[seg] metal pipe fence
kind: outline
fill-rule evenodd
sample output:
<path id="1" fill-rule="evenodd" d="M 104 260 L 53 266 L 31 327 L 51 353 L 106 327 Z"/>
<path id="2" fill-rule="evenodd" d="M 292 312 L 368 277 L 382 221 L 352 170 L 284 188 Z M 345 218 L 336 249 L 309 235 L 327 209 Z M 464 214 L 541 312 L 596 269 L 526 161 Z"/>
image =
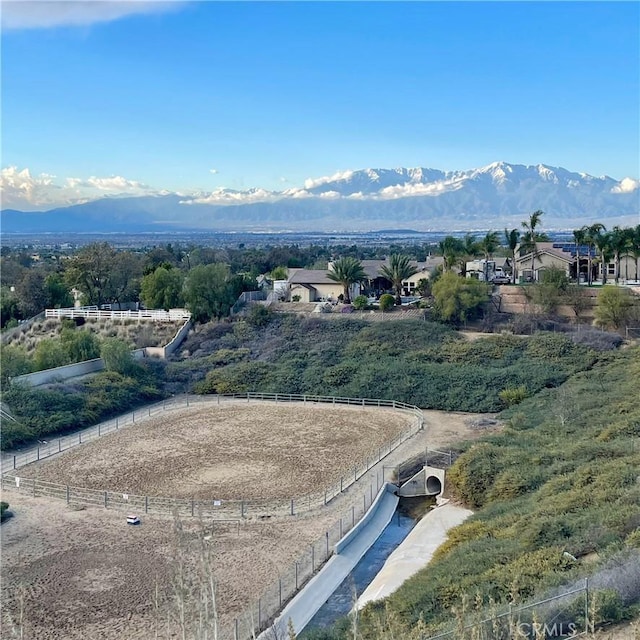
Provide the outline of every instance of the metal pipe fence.
<path id="1" fill-rule="evenodd" d="M 395 401 L 330 397 L 299 394 L 267 394 L 251 393 L 210 396 L 181 396 L 150 405 L 111 420 L 16 454 L 2 454 L 1 489 L 25 492 L 34 496 L 43 496 L 66 500 L 67 504 L 102 506 L 106 508 L 139 511 L 146 514 L 164 515 L 178 513 L 183 516 L 199 516 L 216 519 L 229 519 L 268 516 L 293 516 L 320 508 L 328 503 L 356 482 L 405 441 L 424 427 L 423 412 L 415 406 Z M 301 496 L 267 500 L 239 499 L 234 500 L 200 499 L 148 496 L 64 485 L 21 476 L 17 471 L 23 466 L 61 453 L 69 449 L 94 440 L 168 410 L 174 410 L 201 404 L 215 404 L 240 400 L 248 402 L 300 403 L 311 406 L 324 404 L 384 408 L 405 412 L 413 416 L 410 426 L 383 445 L 368 451 L 365 457 L 343 471 L 338 478 L 319 491 Z"/>

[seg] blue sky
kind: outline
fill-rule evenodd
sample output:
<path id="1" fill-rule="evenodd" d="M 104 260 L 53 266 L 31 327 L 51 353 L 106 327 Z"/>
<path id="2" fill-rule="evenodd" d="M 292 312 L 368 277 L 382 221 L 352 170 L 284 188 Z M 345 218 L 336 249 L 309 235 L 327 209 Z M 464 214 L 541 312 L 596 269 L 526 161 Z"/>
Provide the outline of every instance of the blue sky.
<path id="1" fill-rule="evenodd" d="M 59 3 L 18 3 L 31 9 L 25 15 L 10 1 L 3 4 L 2 63 L 2 168 L 14 167 L 12 181 L 40 179 L 38 188 L 71 187 L 117 188 L 107 181 L 118 175 L 123 192 L 152 189 L 209 191 L 220 187 L 281 189 L 338 171 L 371 167 L 423 166 L 450 170 L 478 167 L 497 160 L 527 164 L 544 163 L 598 175 L 640 177 L 640 9 L 636 2 L 443 2 L 231 2 L 126 3 L 118 8 L 103 2 L 75 3 L 80 15 L 63 14 Z"/>

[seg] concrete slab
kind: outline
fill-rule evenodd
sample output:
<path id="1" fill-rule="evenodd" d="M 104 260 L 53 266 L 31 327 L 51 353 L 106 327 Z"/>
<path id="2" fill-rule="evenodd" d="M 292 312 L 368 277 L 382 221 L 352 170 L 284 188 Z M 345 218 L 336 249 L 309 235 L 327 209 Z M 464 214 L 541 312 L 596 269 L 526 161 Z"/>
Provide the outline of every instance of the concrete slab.
<path id="1" fill-rule="evenodd" d="M 354 568 L 389 523 L 394 515 L 399 499 L 392 491 L 396 488 L 389 485 L 385 485 L 368 514 L 359 524 L 359 530 L 348 533 L 350 537 L 346 546 L 335 545 L 340 549 L 293 599 L 287 605 L 275 621 L 273 626 L 261 634 L 258 638 L 266 640 L 276 637 L 286 637 L 289 620 L 291 620 L 296 633 L 300 633 L 317 612 Z"/>
<path id="2" fill-rule="evenodd" d="M 423 517 L 400 545 L 389 557 L 383 567 L 357 601 L 357 608 L 361 609 L 369 602 L 379 600 L 388 596 L 396 590 L 402 583 L 428 564 L 437 548 L 447 539 L 447 532 L 452 528 L 460 524 L 474 512 L 448 503 L 434 509 Z"/>

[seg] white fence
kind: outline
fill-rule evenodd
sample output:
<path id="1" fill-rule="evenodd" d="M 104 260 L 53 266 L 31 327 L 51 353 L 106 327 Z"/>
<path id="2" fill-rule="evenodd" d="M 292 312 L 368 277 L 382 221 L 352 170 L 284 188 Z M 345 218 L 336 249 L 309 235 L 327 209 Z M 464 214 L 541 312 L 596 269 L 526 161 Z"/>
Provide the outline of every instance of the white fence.
<path id="1" fill-rule="evenodd" d="M 168 311 L 164 310 L 114 311 L 86 308 L 64 308 L 62 309 L 46 309 L 45 314 L 45 318 L 68 318 L 107 319 L 147 321 L 164 322 L 186 320 L 191 318 L 191 313 L 184 309 L 172 309 Z"/>

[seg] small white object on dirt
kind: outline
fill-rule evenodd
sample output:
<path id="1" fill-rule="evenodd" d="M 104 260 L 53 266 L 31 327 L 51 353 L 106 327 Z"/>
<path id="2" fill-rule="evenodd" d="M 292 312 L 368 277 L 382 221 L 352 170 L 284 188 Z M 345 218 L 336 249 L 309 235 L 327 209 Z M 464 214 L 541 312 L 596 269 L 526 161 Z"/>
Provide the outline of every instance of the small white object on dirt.
<path id="1" fill-rule="evenodd" d="M 127 524 L 136 525 L 140 524 L 140 518 L 136 515 L 128 515 L 127 518 Z"/>

